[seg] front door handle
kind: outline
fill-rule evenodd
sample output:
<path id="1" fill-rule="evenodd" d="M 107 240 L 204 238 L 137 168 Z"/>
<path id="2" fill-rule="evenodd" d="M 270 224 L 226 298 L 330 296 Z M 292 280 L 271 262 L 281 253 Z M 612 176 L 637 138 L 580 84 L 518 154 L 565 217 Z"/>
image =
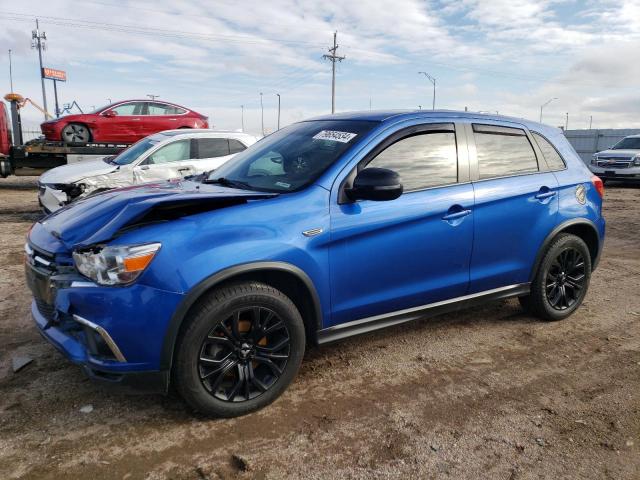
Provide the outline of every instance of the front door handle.
<path id="1" fill-rule="evenodd" d="M 453 213 L 449 213 L 442 217 L 443 220 L 448 221 L 457 219 L 462 218 L 472 213 L 470 209 L 465 209 Z"/>

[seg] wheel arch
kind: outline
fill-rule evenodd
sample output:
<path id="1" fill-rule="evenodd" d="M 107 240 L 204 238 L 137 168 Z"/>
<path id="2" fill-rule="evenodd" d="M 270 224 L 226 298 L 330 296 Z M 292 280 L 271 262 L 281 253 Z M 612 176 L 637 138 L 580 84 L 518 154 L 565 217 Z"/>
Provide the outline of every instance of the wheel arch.
<path id="1" fill-rule="evenodd" d="M 322 326 L 322 311 L 319 297 L 312 280 L 302 269 L 291 264 L 283 262 L 255 262 L 227 268 L 203 280 L 189 291 L 174 313 L 169 323 L 165 336 L 161 353 L 160 370 L 170 370 L 175 356 L 175 345 L 185 320 L 198 303 L 206 294 L 214 289 L 233 283 L 245 281 L 258 281 L 269 285 L 281 291 L 291 299 L 298 309 L 303 319 L 308 341 L 317 344 L 317 332 Z"/>
<path id="2" fill-rule="evenodd" d="M 545 239 L 537 254 L 533 269 L 532 269 L 529 281 L 533 280 L 540 264 L 551 242 L 561 233 L 568 233 L 576 235 L 584 241 L 589 249 L 592 267 L 592 271 L 595 270 L 599 260 L 601 249 L 601 238 L 595 225 L 590 220 L 583 218 L 566 221 L 557 226 Z"/>

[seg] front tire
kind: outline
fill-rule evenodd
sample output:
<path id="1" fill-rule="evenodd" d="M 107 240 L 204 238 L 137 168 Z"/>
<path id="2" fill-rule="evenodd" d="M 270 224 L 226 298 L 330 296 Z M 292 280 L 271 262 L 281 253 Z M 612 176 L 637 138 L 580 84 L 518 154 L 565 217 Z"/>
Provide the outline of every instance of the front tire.
<path id="1" fill-rule="evenodd" d="M 300 366 L 305 351 L 305 331 L 303 321 L 293 302 L 280 291 L 268 285 L 256 282 L 247 282 L 226 287 L 209 293 L 201 300 L 187 320 L 187 324 L 176 345 L 176 358 L 173 375 L 177 390 L 186 402 L 195 410 L 206 415 L 218 417 L 233 417 L 243 415 L 264 407 L 277 399 L 293 380 Z"/>
<path id="2" fill-rule="evenodd" d="M 556 237 L 548 248 L 539 266 L 531 286 L 531 291 L 530 295 L 519 298 L 521 304 L 524 308 L 543 320 L 552 321 L 562 320 L 568 317 L 580 306 L 586 295 L 590 281 L 592 264 L 589 250 L 583 239 L 571 234 L 561 234 Z"/>
<path id="3" fill-rule="evenodd" d="M 62 129 L 61 136 L 62 141 L 69 144 L 76 144 L 83 145 L 87 143 L 91 140 L 92 136 L 89 128 L 85 125 L 78 123 L 70 123 Z"/>

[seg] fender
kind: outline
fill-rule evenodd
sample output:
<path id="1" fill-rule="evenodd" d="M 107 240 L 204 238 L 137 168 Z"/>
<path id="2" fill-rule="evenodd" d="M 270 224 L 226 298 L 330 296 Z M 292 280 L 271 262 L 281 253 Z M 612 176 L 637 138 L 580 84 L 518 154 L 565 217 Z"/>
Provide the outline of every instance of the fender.
<path id="1" fill-rule="evenodd" d="M 602 240 L 594 223 L 590 220 L 586 218 L 577 218 L 575 219 L 568 220 L 556 226 L 546 237 L 538 251 L 529 279 L 530 282 L 533 282 L 536 273 L 544 255 L 553 239 L 560 233 L 570 227 L 578 225 L 582 225 L 587 226 L 593 230 L 598 240 L 598 244 L 597 253 L 592 262 L 592 271 L 595 269 L 599 261 L 602 245 Z"/>
<path id="2" fill-rule="evenodd" d="M 172 316 L 168 326 L 163 344 L 160 362 L 160 370 L 170 370 L 172 365 L 175 343 L 181 326 L 189 310 L 206 291 L 219 284 L 237 275 L 253 272 L 276 270 L 292 274 L 302 281 L 310 293 L 316 319 L 316 330 L 320 330 L 322 326 L 322 313 L 320 301 L 314 284 L 310 277 L 300 268 L 288 263 L 275 261 L 253 262 L 229 267 L 214 274 L 201 281 L 188 292 Z"/>

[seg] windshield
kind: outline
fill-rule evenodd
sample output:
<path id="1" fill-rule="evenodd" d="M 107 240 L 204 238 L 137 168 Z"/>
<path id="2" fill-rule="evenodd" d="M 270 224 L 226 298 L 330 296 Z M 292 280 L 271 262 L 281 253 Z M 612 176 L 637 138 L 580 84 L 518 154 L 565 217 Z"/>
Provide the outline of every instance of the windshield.
<path id="1" fill-rule="evenodd" d="M 362 139 L 366 134 L 379 123 L 366 121 L 330 120 L 319 120 L 298 123 L 285 128 L 261 140 L 210 174 L 206 181 L 210 182 L 222 179 L 220 183 L 240 185 L 244 188 L 262 191 L 279 192 L 291 192 L 301 189 L 313 182 L 345 152 Z"/>
<path id="2" fill-rule="evenodd" d="M 109 159 L 109 163 L 120 165 L 126 165 L 131 163 L 141 156 L 145 152 L 163 140 L 156 135 L 155 135 L 144 138 L 123 151 L 114 158 Z"/>
<path id="3" fill-rule="evenodd" d="M 615 150 L 628 149 L 636 149 L 640 150 L 640 137 L 627 137 L 622 140 L 617 144 L 611 148 Z"/>

